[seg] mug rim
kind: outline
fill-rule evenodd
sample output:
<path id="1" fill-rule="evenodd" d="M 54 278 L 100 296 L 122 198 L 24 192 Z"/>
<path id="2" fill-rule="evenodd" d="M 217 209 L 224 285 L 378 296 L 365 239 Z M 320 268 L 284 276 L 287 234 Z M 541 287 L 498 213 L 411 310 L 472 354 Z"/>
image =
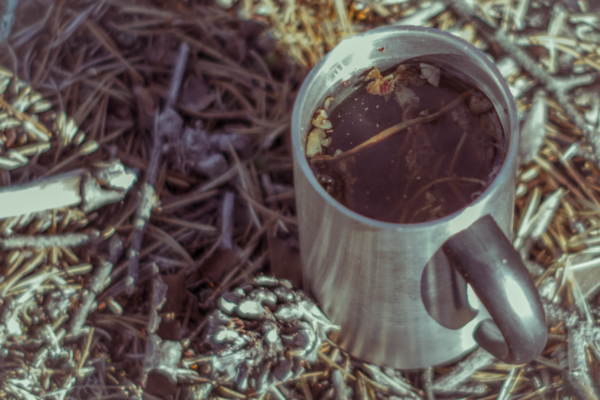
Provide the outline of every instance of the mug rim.
<path id="1" fill-rule="evenodd" d="M 443 217 L 431 221 L 409 224 L 387 222 L 373 219 L 358 213 L 346 207 L 334 198 L 320 185 L 311 169 L 304 153 L 299 129 L 301 121 L 300 110 L 303 101 L 297 99 L 303 99 L 315 77 L 323 67 L 330 57 L 335 57 L 335 52 L 339 44 L 321 59 L 311 70 L 305 79 L 297 95 L 294 105 L 291 123 L 291 129 L 293 154 L 302 172 L 306 177 L 312 187 L 327 203 L 346 216 L 358 222 L 376 229 L 395 230 L 419 230 L 432 228 L 449 222 L 475 207 L 491 194 L 500 185 L 499 181 L 506 175 L 511 173 L 512 167 L 516 160 L 520 133 L 515 102 L 506 82 L 495 65 L 482 51 L 460 38 L 439 29 L 408 25 L 388 26 L 373 29 L 343 40 L 340 44 L 357 38 L 362 39 L 369 36 L 383 34 L 411 32 L 419 32 L 428 35 L 441 36 L 464 45 L 466 50 L 474 53 L 497 79 L 500 83 L 501 90 L 508 103 L 507 111 L 511 134 L 505 159 L 498 173 L 492 182 L 475 201 L 470 202 L 467 206 Z"/>

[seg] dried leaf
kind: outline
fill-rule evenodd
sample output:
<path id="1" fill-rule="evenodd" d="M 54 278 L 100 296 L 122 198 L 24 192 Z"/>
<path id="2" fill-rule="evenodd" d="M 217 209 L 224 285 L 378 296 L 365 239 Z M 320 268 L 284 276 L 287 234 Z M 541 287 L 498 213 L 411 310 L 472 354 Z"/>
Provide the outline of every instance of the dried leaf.
<path id="1" fill-rule="evenodd" d="M 330 108 L 333 101 L 334 101 L 334 97 L 330 97 L 332 96 L 328 97 L 327 97 L 324 102 L 324 107 L 325 111 L 329 111 Z"/>
<path id="2" fill-rule="evenodd" d="M 414 91 L 410 89 L 404 85 L 399 85 L 396 89 L 395 93 L 397 101 L 402 108 L 409 106 L 418 104 L 420 100 Z"/>
<path id="3" fill-rule="evenodd" d="M 441 76 L 441 72 L 440 68 L 428 64 L 422 63 L 420 64 L 421 72 L 421 77 L 427 80 L 432 86 L 438 87 Z"/>
<path id="4" fill-rule="evenodd" d="M 312 125 L 316 127 L 316 128 L 320 128 L 325 130 L 333 128 L 331 123 L 328 119 L 327 120 L 328 116 L 327 112 L 323 109 L 317 109 L 314 116 L 312 120 Z"/>
<path id="5" fill-rule="evenodd" d="M 378 78 L 369 83 L 366 88 L 367 92 L 371 94 L 384 95 L 390 93 L 394 88 L 394 83 L 392 79 L 382 78 Z"/>
<path id="6" fill-rule="evenodd" d="M 327 146 L 331 143 L 331 138 L 326 139 L 326 134 L 323 129 L 315 128 L 309 134 L 307 139 L 306 152 L 306 156 L 309 158 L 322 154 L 322 146 Z"/>
<path id="7" fill-rule="evenodd" d="M 380 72 L 376 67 L 372 67 L 369 71 L 365 79 L 368 81 L 369 80 L 374 79 L 378 79 L 383 78 Z"/>

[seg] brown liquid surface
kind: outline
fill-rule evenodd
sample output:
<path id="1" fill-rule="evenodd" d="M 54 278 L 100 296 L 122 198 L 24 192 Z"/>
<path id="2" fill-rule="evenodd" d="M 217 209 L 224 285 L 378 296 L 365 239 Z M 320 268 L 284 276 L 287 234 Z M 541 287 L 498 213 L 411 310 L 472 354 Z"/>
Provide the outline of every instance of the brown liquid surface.
<path id="1" fill-rule="evenodd" d="M 369 218 L 394 223 L 418 223 L 437 219 L 462 209 L 474 200 L 492 181 L 504 159 L 503 135 L 494 108 L 480 115 L 469 111 L 469 98 L 433 122 L 416 125 L 352 156 L 338 160 L 311 163 L 319 181 L 334 198 L 348 208 Z M 366 82 L 327 113 L 334 131 L 326 136 L 332 138 L 331 145 L 322 148 L 325 155 L 334 155 L 338 150 L 347 151 L 387 128 L 416 117 L 422 112 L 434 113 L 473 87 L 460 79 L 458 74 L 443 69 L 438 88 L 430 84 L 401 83 L 419 98 L 417 104 L 401 107 L 393 90 L 389 95 L 376 95 L 366 92 Z M 488 129 L 493 118 L 497 121 L 495 135 Z M 418 64 L 408 64 L 416 67 L 415 71 L 420 72 Z"/>

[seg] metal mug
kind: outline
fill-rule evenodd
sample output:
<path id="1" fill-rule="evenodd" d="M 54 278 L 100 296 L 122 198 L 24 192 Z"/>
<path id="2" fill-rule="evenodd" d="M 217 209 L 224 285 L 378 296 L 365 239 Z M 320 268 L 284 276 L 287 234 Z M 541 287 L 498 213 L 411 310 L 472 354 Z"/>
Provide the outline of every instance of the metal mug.
<path id="1" fill-rule="evenodd" d="M 515 364 L 525 363 L 538 356 L 546 344 L 547 334 L 544 312 L 536 289 L 520 257 L 509 240 L 512 230 L 517 151 L 519 140 L 518 121 L 514 101 L 504 80 L 492 62 L 483 53 L 464 41 L 436 29 L 407 26 L 392 26 L 372 30 L 342 41 L 313 68 L 302 85 L 294 106 L 292 121 L 292 138 L 295 184 L 304 288 L 315 297 L 325 314 L 341 328 L 334 339 L 345 350 L 364 361 L 399 368 L 418 368 L 451 362 L 461 357 L 479 345 L 501 360 Z M 465 208 L 437 220 L 416 224 L 396 224 L 377 221 L 353 212 L 339 203 L 322 188 L 313 174 L 305 156 L 305 144 L 312 116 L 318 106 L 345 81 L 355 82 L 359 74 L 374 66 L 383 70 L 415 57 L 462 72 L 491 99 L 503 125 L 507 148 L 506 159 L 493 182 L 479 197 Z"/>

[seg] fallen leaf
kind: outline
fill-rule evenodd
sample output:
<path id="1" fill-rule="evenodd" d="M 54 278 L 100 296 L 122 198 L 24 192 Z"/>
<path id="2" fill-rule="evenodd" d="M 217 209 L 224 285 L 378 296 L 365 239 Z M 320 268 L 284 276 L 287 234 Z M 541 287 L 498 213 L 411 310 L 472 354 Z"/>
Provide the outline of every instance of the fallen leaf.
<path id="1" fill-rule="evenodd" d="M 368 84 L 366 88 L 367 92 L 371 94 L 384 95 L 390 93 L 394 88 L 394 84 L 392 79 L 378 78 Z"/>
<path id="2" fill-rule="evenodd" d="M 432 85 L 438 87 L 441 75 L 441 70 L 437 67 L 428 64 L 422 63 L 420 64 L 421 70 L 421 77 L 425 79 Z"/>

